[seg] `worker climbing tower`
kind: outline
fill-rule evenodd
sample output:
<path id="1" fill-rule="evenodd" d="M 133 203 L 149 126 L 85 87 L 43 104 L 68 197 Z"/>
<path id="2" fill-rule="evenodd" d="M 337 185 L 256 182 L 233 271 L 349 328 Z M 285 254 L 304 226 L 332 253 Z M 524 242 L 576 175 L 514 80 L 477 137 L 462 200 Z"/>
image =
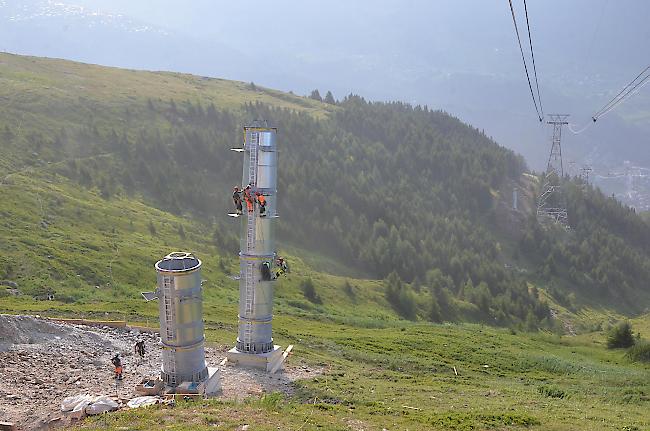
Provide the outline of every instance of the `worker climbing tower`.
<path id="1" fill-rule="evenodd" d="M 568 228 L 568 221 L 566 205 L 563 194 L 561 192 L 561 183 L 564 173 L 562 158 L 561 139 L 562 126 L 569 124 L 567 121 L 568 115 L 562 114 L 550 114 L 547 123 L 553 126 L 552 135 L 551 149 L 544 178 L 544 182 L 538 199 L 537 214 L 538 220 L 542 223 L 549 221 L 556 223 Z"/>
<path id="2" fill-rule="evenodd" d="M 272 327 L 275 275 L 274 267 L 276 259 L 274 228 L 277 216 L 276 209 L 277 199 L 277 154 L 276 141 L 277 129 L 270 127 L 264 122 L 256 121 L 252 125 L 244 127 L 244 149 L 235 149 L 244 155 L 242 184 L 244 205 L 241 220 L 240 253 L 240 275 L 239 326 L 236 347 L 227 352 L 228 361 L 245 366 L 275 371 L 283 360 L 281 348 L 273 343 Z M 265 200 L 266 204 L 263 213 L 259 204 L 259 200 Z"/>

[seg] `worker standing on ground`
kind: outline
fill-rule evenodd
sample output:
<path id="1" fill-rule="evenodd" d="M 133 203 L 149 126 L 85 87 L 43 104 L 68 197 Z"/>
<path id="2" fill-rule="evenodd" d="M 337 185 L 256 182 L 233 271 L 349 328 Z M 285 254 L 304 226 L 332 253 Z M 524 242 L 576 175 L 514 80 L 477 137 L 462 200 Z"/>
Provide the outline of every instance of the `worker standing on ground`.
<path id="1" fill-rule="evenodd" d="M 266 215 L 266 202 L 265 198 L 260 192 L 256 192 L 255 194 L 259 206 L 260 212 L 260 217 L 265 217 Z"/>
<path id="2" fill-rule="evenodd" d="M 135 354 L 138 355 L 138 364 L 143 363 L 145 355 L 145 344 L 144 340 L 140 340 L 135 343 L 134 350 Z"/>
<path id="3" fill-rule="evenodd" d="M 121 360 L 119 356 L 119 353 L 116 353 L 114 357 L 111 360 L 111 361 L 115 368 L 115 379 L 120 380 L 124 379 L 123 378 L 123 368 Z"/>
<path id="4" fill-rule="evenodd" d="M 236 186 L 233 190 L 233 200 L 236 210 L 237 215 L 242 215 L 242 192 L 238 189 L 240 188 Z"/>

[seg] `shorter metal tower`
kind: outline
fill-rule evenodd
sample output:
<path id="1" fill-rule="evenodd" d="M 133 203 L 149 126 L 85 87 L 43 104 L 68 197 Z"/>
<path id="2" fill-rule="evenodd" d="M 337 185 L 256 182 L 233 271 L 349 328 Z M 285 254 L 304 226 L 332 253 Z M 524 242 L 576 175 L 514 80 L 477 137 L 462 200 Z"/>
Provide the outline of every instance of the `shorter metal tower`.
<path id="1" fill-rule="evenodd" d="M 208 368 L 206 363 L 204 345 L 203 300 L 201 281 L 201 261 L 192 254 L 185 252 L 174 252 L 169 254 L 155 264 L 157 276 L 157 290 L 141 293 L 147 301 L 158 299 L 160 323 L 160 342 L 162 349 L 161 379 L 165 384 L 168 391 L 174 392 L 181 386 L 186 385 L 189 391 L 209 397 L 220 391 L 220 382 L 217 368 Z"/>
<path id="2" fill-rule="evenodd" d="M 550 114 L 547 123 L 553 126 L 552 135 L 552 143 L 546 171 L 544 177 L 544 183 L 538 198 L 537 217 L 540 222 L 550 221 L 561 224 L 568 228 L 568 221 L 566 205 L 564 202 L 564 197 L 561 191 L 561 182 L 564 175 L 561 144 L 562 126 L 567 125 L 568 114 Z"/>
<path id="3" fill-rule="evenodd" d="M 584 183 L 586 185 L 588 184 L 591 172 L 593 171 L 593 169 L 590 165 L 586 164 L 581 167 L 580 176 L 580 178 Z"/>

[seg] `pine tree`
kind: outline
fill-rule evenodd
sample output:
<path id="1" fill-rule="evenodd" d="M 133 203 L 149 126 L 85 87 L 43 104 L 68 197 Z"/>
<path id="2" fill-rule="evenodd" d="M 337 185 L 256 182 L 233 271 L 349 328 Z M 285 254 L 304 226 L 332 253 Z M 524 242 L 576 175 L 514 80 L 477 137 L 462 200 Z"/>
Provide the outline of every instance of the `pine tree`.
<path id="1" fill-rule="evenodd" d="M 317 100 L 322 102 L 323 100 L 318 90 L 319 89 L 314 89 L 311 93 L 309 97 L 312 99 Z"/>
<path id="2" fill-rule="evenodd" d="M 607 341 L 607 347 L 611 349 L 616 348 L 627 348 L 633 346 L 635 343 L 631 324 L 626 321 L 620 323 L 616 326 L 612 327 L 608 334 Z"/>
<path id="3" fill-rule="evenodd" d="M 331 91 L 327 91 L 324 101 L 326 103 L 334 105 L 336 104 L 336 101 Z"/>

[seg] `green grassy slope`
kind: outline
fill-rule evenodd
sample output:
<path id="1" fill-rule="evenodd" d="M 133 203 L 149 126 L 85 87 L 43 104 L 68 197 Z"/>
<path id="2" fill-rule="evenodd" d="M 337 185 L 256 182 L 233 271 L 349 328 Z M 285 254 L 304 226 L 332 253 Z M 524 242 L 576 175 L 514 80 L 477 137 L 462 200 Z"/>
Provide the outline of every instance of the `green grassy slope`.
<path id="1" fill-rule="evenodd" d="M 206 281 L 206 307 L 227 307 L 229 318 L 221 312 L 215 314 L 232 323 L 238 300 L 238 283 L 227 276 L 238 271 L 237 254 L 220 252 L 212 239 L 214 231 L 210 227 L 150 207 L 133 198 L 124 197 L 102 198 L 96 190 L 80 189 L 61 176 L 44 169 L 34 169 L 13 175 L 0 186 L 0 244 L 4 258 L 0 266 L 0 280 L 12 280 L 18 284 L 18 296 L 10 295 L 4 287 L 0 290 L 0 310 L 9 312 L 108 313 L 114 317 L 139 318 L 157 316 L 157 309 L 142 302 L 139 293 L 151 289 L 155 284 L 153 265 L 157 259 L 174 250 L 194 251 L 204 262 L 203 274 Z M 306 266 L 300 258 L 288 255 L 291 263 L 292 275 L 280 283 L 278 290 L 278 309 L 288 316 L 321 315 L 336 321 L 353 321 L 353 310 L 361 311 L 364 319 L 398 320 L 383 299 L 381 283 L 372 281 L 352 282 L 363 285 L 363 289 L 353 288 L 352 295 L 340 295 L 345 278 L 315 272 Z M 313 278 L 324 305 L 312 304 L 305 300 L 297 284 L 308 276 Z M 234 231 L 239 230 L 239 223 L 233 222 L 229 227 Z M 50 293 L 54 295 L 55 301 L 45 300 Z"/>
<path id="2" fill-rule="evenodd" d="M 619 351 L 606 351 L 601 338 L 596 341 L 540 335 L 513 335 L 504 331 L 472 325 L 418 325 L 410 323 L 384 328 L 372 329 L 309 320 L 280 318 L 277 324 L 281 342 L 296 344 L 292 362 L 304 361 L 325 366 L 325 375 L 299 383 L 300 389 L 295 396 L 287 398 L 272 394 L 238 403 L 215 401 L 181 405 L 180 409 L 151 408 L 145 411 L 122 413 L 108 417 L 108 429 L 151 429 L 163 426 L 170 429 L 238 429 L 245 424 L 260 430 L 298 429 L 352 430 L 356 429 L 463 430 L 510 429 L 557 430 L 597 430 L 646 429 L 650 424 L 647 415 L 650 368 L 628 363 Z M 210 330 L 208 337 L 218 342 L 229 342 L 228 334 Z M 102 427 L 104 420 L 83 425 L 83 429 Z"/>
<path id="3" fill-rule="evenodd" d="M 223 108 L 239 108 L 243 102 L 260 102 L 311 113 L 317 116 L 326 115 L 328 106 L 314 100 L 285 93 L 241 82 L 177 73 L 140 71 L 106 67 L 55 59 L 14 55 L 0 52 L 0 98 L 18 103 L 36 98 L 44 104 L 43 108 L 52 107 L 52 103 L 73 105 L 81 101 L 96 102 L 117 108 L 122 108 L 140 100 L 152 99 L 175 100 L 200 100 L 205 103 L 212 103 Z M 61 118 L 68 114 L 60 111 Z M 56 114 L 56 111 L 47 111 L 48 114 Z"/>

